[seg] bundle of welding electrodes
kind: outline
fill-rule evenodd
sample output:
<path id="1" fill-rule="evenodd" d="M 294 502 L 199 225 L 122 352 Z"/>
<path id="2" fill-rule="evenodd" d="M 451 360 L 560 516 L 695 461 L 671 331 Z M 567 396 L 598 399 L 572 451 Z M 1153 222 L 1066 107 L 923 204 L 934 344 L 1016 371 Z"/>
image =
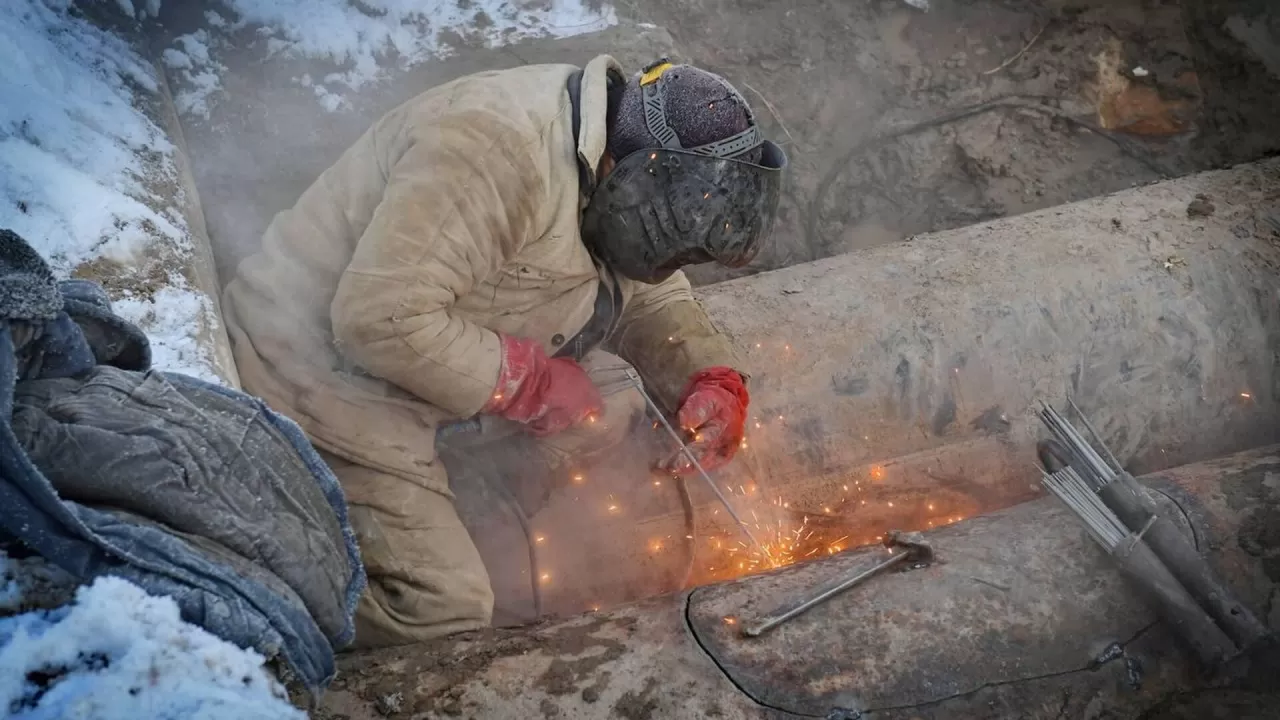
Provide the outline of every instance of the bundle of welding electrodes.
<path id="1" fill-rule="evenodd" d="M 1124 574 L 1143 591 L 1157 612 L 1187 644 L 1208 671 L 1218 668 L 1268 634 L 1264 625 L 1235 596 L 1198 553 L 1187 533 L 1160 512 L 1150 492 L 1121 468 L 1085 416 L 1071 403 L 1073 410 L 1107 456 L 1105 460 L 1085 437 L 1053 408 L 1045 406 L 1039 416 L 1055 438 L 1038 444 L 1044 485 L 1079 517 L 1093 538 L 1110 554 Z"/>

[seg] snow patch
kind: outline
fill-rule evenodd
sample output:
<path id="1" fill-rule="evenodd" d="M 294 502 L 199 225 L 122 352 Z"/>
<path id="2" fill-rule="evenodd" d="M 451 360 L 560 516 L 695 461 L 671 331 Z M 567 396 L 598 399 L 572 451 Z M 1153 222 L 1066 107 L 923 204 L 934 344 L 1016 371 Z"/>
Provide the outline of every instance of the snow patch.
<path id="1" fill-rule="evenodd" d="M 0 228 L 10 229 L 27 239 L 62 278 L 100 259 L 113 261 L 128 272 L 148 270 L 161 258 L 187 259 L 193 245 L 184 218 L 150 187 L 173 188 L 177 182 L 172 146 L 161 129 L 134 105 L 159 89 L 151 67 L 119 38 L 71 14 L 72 0 L 5 0 L 0 3 Z M 197 334 L 213 322 L 211 303 L 190 288 L 176 272 L 170 285 L 146 300 L 116 300 L 152 335 L 157 367 L 216 380 L 210 355 L 200 350 Z M 209 57 L 195 37 L 165 57 L 165 62 L 181 64 L 183 57 Z M 159 11 L 158 1 L 132 2 L 136 14 Z"/>
<path id="2" fill-rule="evenodd" d="M 148 298 L 123 297 L 112 301 L 113 310 L 121 317 L 141 328 L 150 339 L 153 363 L 156 368 L 188 375 L 213 383 L 222 383 L 221 379 L 212 371 L 213 360 L 207 348 L 192 332 L 192 328 L 217 327 L 217 317 L 211 302 L 205 295 L 188 288 L 183 278 L 175 277 L 170 284 L 158 290 Z"/>
<path id="3" fill-rule="evenodd" d="M 211 10 L 206 10 L 204 15 L 206 22 L 210 27 L 217 28 L 226 28 L 228 23 L 225 18 L 215 11 Z"/>
<path id="4" fill-rule="evenodd" d="M 158 17 L 161 4 L 161 0 L 114 0 L 114 4 L 118 7 L 121 12 L 131 19 L 143 20 L 149 17 L 153 18 Z"/>
<path id="5" fill-rule="evenodd" d="M 184 230 L 129 195 L 123 186 L 141 194 L 141 189 L 127 172 L 114 179 L 114 173 L 95 173 L 81 168 L 46 145 L 11 137 L 0 141 L 0 224 L 27 238 L 59 274 L 66 275 L 83 263 L 103 256 L 120 261 L 135 257 L 152 241 L 152 233 L 158 233 L 176 243 L 186 242 Z M 100 160 L 114 154 L 115 148 L 85 144 L 76 148 Z"/>
<path id="6" fill-rule="evenodd" d="M 182 232 L 137 199 L 148 195 L 141 181 L 145 171 L 137 156 L 142 153 L 167 154 L 172 147 L 159 129 L 131 108 L 129 82 L 149 91 L 157 87 L 144 63 L 116 38 L 52 8 L 57 3 L 11 0 L 0 4 L 0 224 L 28 238 L 46 257 L 55 256 L 64 270 L 90 258 L 98 245 L 113 240 L 128 244 L 137 241 L 144 221 L 175 240 Z"/>
<path id="7" fill-rule="evenodd" d="M 602 30 L 618 22 L 614 8 L 588 0 L 543 0 L 533 3 L 510 0 L 450 0 L 432 3 L 410 0 L 220 0 L 235 19 L 231 25 L 210 23 L 211 27 L 233 31 L 249 29 L 264 40 L 267 54 L 333 62 L 342 68 L 324 79 L 325 88 L 314 85 L 317 99 L 330 112 L 350 104 L 340 95 L 381 79 L 388 69 L 406 69 L 452 52 L 455 38 L 470 45 L 496 47 L 532 38 L 572 36 Z M 213 59 L 206 66 L 195 60 L 196 69 L 220 75 L 226 68 Z M 208 103 L 192 102 L 184 112 L 208 118 Z M 206 37 L 200 41 L 218 52 L 234 45 L 221 40 L 211 44 Z M 206 98 L 218 89 L 213 79 L 205 79 Z M 194 82 L 191 77 L 181 76 L 185 84 Z"/>
<path id="8" fill-rule="evenodd" d="M 348 101 L 340 95 L 330 91 L 325 87 L 321 85 L 315 85 L 313 89 L 322 107 L 331 112 L 334 112 L 345 105 L 349 105 Z"/>
<path id="9" fill-rule="evenodd" d="M 116 3 L 125 14 L 132 18 L 143 20 L 149 17 L 154 18 L 158 17 L 162 0 L 116 0 Z"/>
<path id="10" fill-rule="evenodd" d="M 226 67 L 212 58 L 210 54 L 210 42 L 222 42 L 211 37 L 207 30 L 202 29 L 192 33 L 178 37 L 176 41 L 180 48 L 167 48 L 162 55 L 162 62 L 172 70 L 179 87 L 174 99 L 178 111 L 186 115 L 208 117 L 212 97 L 221 90 L 220 74 L 226 71 Z"/>
<path id="11" fill-rule="evenodd" d="M 177 605 L 171 598 L 151 596 L 122 578 L 102 577 L 78 591 L 73 606 L 0 619 L 0 706 L 15 720 L 49 720 L 74 717 L 98 720 L 219 720 L 223 718 L 301 720 L 307 715 L 288 703 L 283 689 L 263 668 L 264 657 L 252 651 L 238 648 L 181 619 Z"/>

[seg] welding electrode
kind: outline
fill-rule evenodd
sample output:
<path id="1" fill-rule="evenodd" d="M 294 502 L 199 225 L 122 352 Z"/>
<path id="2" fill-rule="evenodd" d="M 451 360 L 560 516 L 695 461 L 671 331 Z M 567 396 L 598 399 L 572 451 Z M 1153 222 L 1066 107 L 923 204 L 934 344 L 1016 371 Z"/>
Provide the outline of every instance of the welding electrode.
<path id="1" fill-rule="evenodd" d="M 747 525 L 739 516 L 714 481 L 702 466 L 692 451 L 681 436 L 666 418 L 659 407 L 645 389 L 642 381 L 638 374 L 631 368 L 627 368 L 626 373 L 628 378 L 632 380 L 648 405 L 649 409 L 653 412 L 669 434 L 677 444 L 681 451 L 719 499 L 731 517 L 762 555 L 768 556 L 767 550 L 751 532 Z"/>

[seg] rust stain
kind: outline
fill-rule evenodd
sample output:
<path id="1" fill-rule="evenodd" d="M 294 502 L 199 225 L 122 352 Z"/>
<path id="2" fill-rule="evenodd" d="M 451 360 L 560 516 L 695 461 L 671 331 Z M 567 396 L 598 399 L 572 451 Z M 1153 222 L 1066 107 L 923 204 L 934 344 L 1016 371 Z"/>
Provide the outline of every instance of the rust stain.
<path id="1" fill-rule="evenodd" d="M 1118 40 L 1112 40 L 1094 57 L 1097 73 L 1095 88 L 1098 120 L 1102 128 L 1141 136 L 1168 136 L 1191 131 L 1194 117 L 1200 106 L 1201 91 L 1196 73 L 1192 71 L 1183 71 L 1169 81 L 1135 82 L 1128 74 L 1123 49 Z"/>

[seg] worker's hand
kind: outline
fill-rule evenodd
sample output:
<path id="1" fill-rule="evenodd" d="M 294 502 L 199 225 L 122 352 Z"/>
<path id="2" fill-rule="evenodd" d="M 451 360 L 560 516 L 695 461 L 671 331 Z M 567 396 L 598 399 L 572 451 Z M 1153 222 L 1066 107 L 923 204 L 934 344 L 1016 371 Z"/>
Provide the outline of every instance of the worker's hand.
<path id="1" fill-rule="evenodd" d="M 603 403 L 601 395 L 585 371 L 573 359 L 548 357 L 540 345 L 534 340 L 500 334 L 503 357 L 498 383 L 490 400 L 481 410 L 525 425 L 533 435 L 542 436 L 555 434 L 601 412 Z"/>
<path id="2" fill-rule="evenodd" d="M 749 395 L 742 376 L 737 371 L 727 367 L 714 367 L 699 371 L 691 377 L 682 396 L 677 415 L 678 424 L 692 437 L 690 449 L 703 467 L 708 471 L 728 463 L 735 455 L 743 440 Z M 687 473 L 694 469 L 685 454 L 681 453 L 668 465 L 668 469 L 680 473 Z"/>

